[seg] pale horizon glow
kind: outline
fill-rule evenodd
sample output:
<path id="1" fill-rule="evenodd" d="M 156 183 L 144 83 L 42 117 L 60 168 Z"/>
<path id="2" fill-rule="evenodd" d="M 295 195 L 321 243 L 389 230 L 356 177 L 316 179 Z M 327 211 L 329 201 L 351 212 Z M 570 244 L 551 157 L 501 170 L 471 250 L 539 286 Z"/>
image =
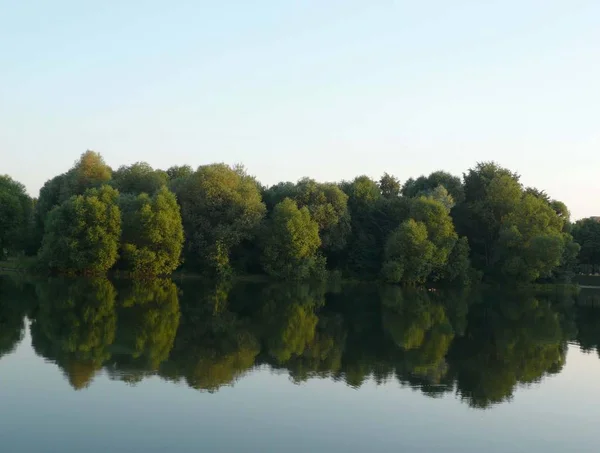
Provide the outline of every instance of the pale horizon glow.
<path id="1" fill-rule="evenodd" d="M 443 169 L 459 176 L 478 162 L 492 160 L 521 174 L 523 184 L 541 189 L 567 204 L 574 219 L 600 214 L 600 206 L 593 195 L 600 192 L 600 26 L 600 2 L 593 0 L 459 1 L 345 0 L 286 2 L 272 0 L 211 2 L 205 1 L 108 0 L 97 4 L 73 0 L 0 2 L 0 171 L 23 183 L 34 197 L 46 180 L 69 169 L 84 150 L 97 150 L 113 168 L 143 160 L 158 168 L 187 164 L 193 167 L 212 162 L 241 163 L 264 184 L 309 177 L 332 182 L 365 174 L 377 179 L 386 171 L 402 180 Z"/>

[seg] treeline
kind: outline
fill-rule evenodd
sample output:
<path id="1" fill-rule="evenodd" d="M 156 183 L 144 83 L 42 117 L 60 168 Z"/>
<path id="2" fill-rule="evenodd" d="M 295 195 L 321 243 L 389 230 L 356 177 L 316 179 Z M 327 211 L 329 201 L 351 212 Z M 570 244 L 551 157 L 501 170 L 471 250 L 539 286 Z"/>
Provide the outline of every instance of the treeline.
<path id="1" fill-rule="evenodd" d="M 0 357 L 13 351 L 25 335 L 29 318 L 32 346 L 38 355 L 59 366 L 75 390 L 89 386 L 102 369 L 113 379 L 136 383 L 151 375 L 209 392 L 234 383 L 256 367 L 266 366 L 288 373 L 296 384 L 315 377 L 333 379 L 356 388 L 372 380 L 381 383 L 397 381 L 432 396 L 454 393 L 471 406 L 485 408 L 510 399 L 515 389 L 560 372 L 566 362 L 568 342 L 575 342 L 585 351 L 600 351 L 600 314 L 597 308 L 579 307 L 575 294 L 557 292 L 538 294 L 528 287 L 515 290 L 429 291 L 386 285 L 351 284 L 328 289 L 322 284 L 232 284 L 223 281 L 210 287 L 200 287 L 196 281 L 183 280 L 179 286 L 164 278 L 148 281 L 89 279 L 46 279 L 18 286 L 0 278 Z"/>
<path id="2" fill-rule="evenodd" d="M 440 171 L 401 183 L 397 178 L 386 173 L 377 181 L 365 176 L 338 183 L 322 183 L 308 178 L 264 187 L 241 167 L 222 164 L 172 167 L 164 172 L 142 162 L 112 170 L 97 152 L 88 151 L 65 173 L 46 181 L 37 199 L 29 199 L 23 186 L 7 176 L 0 178 L 0 253 L 36 256 L 40 270 L 74 274 L 102 274 L 112 269 L 143 276 L 168 275 L 178 268 L 215 277 L 237 273 L 266 274 L 279 279 L 323 278 L 329 271 L 360 279 L 379 279 L 408 286 L 436 282 L 466 284 L 475 279 L 524 282 L 569 277 L 576 269 L 578 252 L 587 271 L 600 266 L 600 223 L 590 219 L 571 225 L 568 207 L 537 189 L 524 187 L 516 174 L 491 162 L 477 164 L 460 178 Z"/>

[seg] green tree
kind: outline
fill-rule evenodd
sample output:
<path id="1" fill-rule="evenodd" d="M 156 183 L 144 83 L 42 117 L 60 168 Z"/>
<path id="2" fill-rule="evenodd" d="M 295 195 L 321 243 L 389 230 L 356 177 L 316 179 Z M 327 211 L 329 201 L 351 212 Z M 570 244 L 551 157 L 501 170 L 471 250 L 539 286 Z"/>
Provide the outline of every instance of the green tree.
<path id="1" fill-rule="evenodd" d="M 228 273 L 230 269 L 229 259 L 231 250 L 243 241 L 254 237 L 267 209 L 261 200 L 261 194 L 256 180 L 239 167 L 233 168 L 223 164 L 214 164 L 199 167 L 196 172 L 179 183 L 175 189 L 181 211 L 185 234 L 187 240 L 185 246 L 185 259 L 188 266 L 200 270 L 220 274 Z"/>
<path id="2" fill-rule="evenodd" d="M 364 175 L 356 178 L 350 182 L 346 181 L 341 183 L 340 187 L 348 196 L 348 204 L 351 220 L 351 235 L 348 243 L 346 256 L 344 258 L 346 270 L 351 274 L 364 278 L 373 278 L 380 272 L 381 262 L 385 238 L 384 238 L 377 218 L 378 208 L 383 204 L 381 191 L 377 182 Z"/>
<path id="3" fill-rule="evenodd" d="M 46 221 L 51 210 L 75 195 L 83 195 L 85 191 L 91 188 L 98 188 L 102 185 L 111 182 L 112 170 L 104 161 L 99 153 L 89 150 L 81 155 L 79 159 L 69 171 L 57 176 L 46 182 L 42 188 L 36 205 L 33 243 L 31 249 L 36 251 L 40 248 L 45 231 Z"/>
<path id="4" fill-rule="evenodd" d="M 313 220 L 318 223 L 321 240 L 321 247 L 327 257 L 333 257 L 345 248 L 350 231 L 350 217 L 348 207 L 348 197 L 337 185 L 330 183 L 320 183 L 308 178 L 302 178 L 297 184 L 289 183 L 281 183 L 270 188 L 264 192 L 265 202 L 271 212 L 278 203 L 289 197 L 296 202 L 299 208 L 307 207 Z"/>
<path id="5" fill-rule="evenodd" d="M 304 207 L 300 209 L 293 200 L 287 198 L 274 207 L 272 215 L 265 232 L 263 254 L 263 263 L 265 271 L 272 276 L 283 279 L 296 279 L 301 280 L 322 272 L 324 265 L 323 259 L 317 254 L 321 243 L 319 236 L 319 228 L 317 223 L 312 219 L 308 208 Z"/>
<path id="6" fill-rule="evenodd" d="M 424 283 L 431 272 L 436 246 L 429 240 L 426 224 L 410 219 L 401 224 L 390 236 L 386 244 L 382 274 L 385 280 L 391 283 L 400 283 L 413 284 Z"/>
<path id="7" fill-rule="evenodd" d="M 123 220 L 121 266 L 128 271 L 137 275 L 167 275 L 173 272 L 179 265 L 184 242 L 182 219 L 175 195 L 164 186 L 152 197 L 144 193 L 135 197 L 121 197 L 121 208 Z"/>
<path id="8" fill-rule="evenodd" d="M 526 193 L 518 202 L 513 211 L 508 214 L 503 220 L 500 235 L 496 249 L 499 271 L 514 280 L 534 281 L 541 277 L 549 277 L 554 269 L 560 265 L 567 245 L 572 240 L 570 235 L 563 233 L 563 221 L 544 199 Z"/>
<path id="9" fill-rule="evenodd" d="M 600 267 L 600 222 L 595 218 L 588 218 L 577 221 L 573 226 L 572 233 L 574 238 L 581 248 L 579 255 L 579 260 L 583 271 L 590 273 L 595 273 L 599 271 Z"/>
<path id="10" fill-rule="evenodd" d="M 451 252 L 455 245 L 457 238 L 452 221 L 446 208 L 439 202 L 431 198 L 421 197 L 412 201 L 410 211 L 410 219 L 402 223 L 388 238 L 384 253 L 384 263 L 382 269 L 383 276 L 389 283 L 404 283 L 412 285 L 423 283 L 431 277 L 439 278 L 448 262 Z"/>
<path id="11" fill-rule="evenodd" d="M 122 166 L 112 174 L 112 185 L 121 193 L 139 194 L 144 193 L 152 195 L 165 186 L 166 186 L 169 178 L 166 172 L 159 170 L 154 170 L 147 162 L 138 162 L 128 166 Z"/>
<path id="12" fill-rule="evenodd" d="M 103 186 L 99 189 L 90 189 L 84 195 L 74 196 L 59 206 L 53 209 L 49 215 L 40 256 L 41 260 L 49 269 L 61 272 L 78 273 L 103 273 L 110 269 L 117 261 L 119 244 L 121 233 L 121 220 L 119 208 L 117 204 L 118 192 L 110 186 Z"/>
<path id="13" fill-rule="evenodd" d="M 382 196 L 386 198 L 392 198 L 400 196 L 400 191 L 402 186 L 398 178 L 389 174 L 385 172 L 379 181 L 379 186 Z"/>
<path id="14" fill-rule="evenodd" d="M 31 229 L 31 220 L 33 207 L 33 203 L 31 199 L 27 194 L 24 186 L 6 175 L 0 175 L 0 259 L 4 258 L 7 252 L 22 252 L 27 246 Z"/>
<path id="15" fill-rule="evenodd" d="M 464 202 L 465 194 L 462 182 L 459 178 L 443 171 L 436 171 L 427 176 L 421 176 L 415 180 L 411 178 L 407 180 L 402 189 L 402 194 L 407 197 L 413 198 L 425 195 L 430 195 L 430 193 L 440 186 L 444 187 L 455 202 L 460 203 Z"/>
<path id="16" fill-rule="evenodd" d="M 464 175 L 464 187 L 465 201 L 457 205 L 453 211 L 453 216 L 459 234 L 467 237 L 471 248 L 471 256 L 473 264 L 477 269 L 490 273 L 493 268 L 496 254 L 496 248 L 502 226 L 503 219 L 515 210 L 522 196 L 523 190 L 519 180 L 519 176 L 499 166 L 493 162 L 480 163 Z"/>

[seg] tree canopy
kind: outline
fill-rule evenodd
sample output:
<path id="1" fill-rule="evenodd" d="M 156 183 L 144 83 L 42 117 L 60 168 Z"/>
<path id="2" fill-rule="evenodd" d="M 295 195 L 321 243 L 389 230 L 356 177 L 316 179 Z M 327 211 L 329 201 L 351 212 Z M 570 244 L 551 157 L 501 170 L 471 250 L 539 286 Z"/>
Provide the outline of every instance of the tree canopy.
<path id="1" fill-rule="evenodd" d="M 571 225 L 569 208 L 539 188 L 522 186 L 519 175 L 493 162 L 482 162 L 467 170 L 460 178 L 442 170 L 407 180 L 404 184 L 387 171 L 377 181 L 364 174 L 346 182 L 326 183 L 309 178 L 263 186 L 240 165 L 230 166 L 221 163 L 198 166 L 195 171 L 187 164 L 158 170 L 143 161 L 112 170 L 98 153 L 87 150 L 71 169 L 45 182 L 36 201 L 29 198 L 22 185 L 6 176 L 0 179 L 0 251 L 2 255 L 36 254 L 41 268 L 70 273 L 102 273 L 114 269 L 142 276 L 168 275 L 178 269 L 210 277 L 226 278 L 236 273 L 264 273 L 276 279 L 308 279 L 329 271 L 360 280 L 380 279 L 401 284 L 466 284 L 480 279 L 518 283 L 567 280 L 577 271 L 592 272 L 599 265 L 594 238 L 597 222 L 587 219 Z M 578 267 L 577 256 L 581 247 L 581 259 Z"/>

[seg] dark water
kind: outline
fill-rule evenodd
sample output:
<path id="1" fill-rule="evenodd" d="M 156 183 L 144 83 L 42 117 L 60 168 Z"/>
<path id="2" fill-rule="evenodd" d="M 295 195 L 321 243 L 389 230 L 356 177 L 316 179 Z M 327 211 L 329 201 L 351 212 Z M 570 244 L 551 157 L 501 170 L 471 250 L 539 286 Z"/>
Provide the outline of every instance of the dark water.
<path id="1" fill-rule="evenodd" d="M 107 280 L 56 280 L 26 283 L 0 276 L 0 452 L 367 452 L 596 452 L 600 443 L 600 299 L 595 289 L 586 289 L 578 294 L 560 287 L 540 290 L 412 291 L 369 285 L 310 286 L 246 284 L 210 286 L 192 282 L 111 282 Z"/>

